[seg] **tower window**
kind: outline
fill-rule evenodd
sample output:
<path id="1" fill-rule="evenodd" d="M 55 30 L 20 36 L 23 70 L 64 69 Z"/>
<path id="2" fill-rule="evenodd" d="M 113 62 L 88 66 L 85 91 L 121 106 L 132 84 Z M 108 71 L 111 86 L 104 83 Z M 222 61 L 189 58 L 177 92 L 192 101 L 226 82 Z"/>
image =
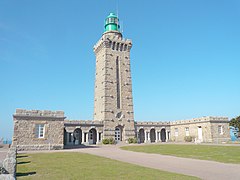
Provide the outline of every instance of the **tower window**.
<path id="1" fill-rule="evenodd" d="M 116 49 L 118 52 L 119 47 L 119 43 L 117 43 Z"/>
<path id="2" fill-rule="evenodd" d="M 127 45 L 125 43 L 124 47 L 124 51 L 128 50 L 127 49 Z"/>
<path id="3" fill-rule="evenodd" d="M 112 43 L 112 41 L 109 41 L 109 47 L 111 47 Z"/>
<path id="4" fill-rule="evenodd" d="M 117 43 L 113 42 L 112 49 L 113 51 L 115 48 L 115 44 Z"/>
<path id="5" fill-rule="evenodd" d="M 120 51 L 124 50 L 123 49 L 123 44 L 121 44 L 120 47 Z"/>

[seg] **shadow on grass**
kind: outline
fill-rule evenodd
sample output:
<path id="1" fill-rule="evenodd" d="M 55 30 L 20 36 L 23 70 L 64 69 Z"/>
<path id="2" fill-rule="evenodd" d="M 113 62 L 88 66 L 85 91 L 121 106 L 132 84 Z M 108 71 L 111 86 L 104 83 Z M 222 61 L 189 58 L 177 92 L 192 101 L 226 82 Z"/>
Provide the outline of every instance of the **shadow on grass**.
<path id="1" fill-rule="evenodd" d="M 17 158 L 25 158 L 29 156 L 26 155 L 18 155 Z"/>
<path id="2" fill-rule="evenodd" d="M 27 176 L 34 175 L 37 173 L 35 172 L 28 172 L 24 173 L 16 173 L 16 176 L 19 177 Z"/>
<path id="3" fill-rule="evenodd" d="M 22 161 L 24 162 L 20 162 L 16 163 L 20 165 L 21 164 L 27 164 L 31 162 L 32 161 Z"/>
<path id="4" fill-rule="evenodd" d="M 66 145 L 65 144 L 64 149 L 75 149 L 88 148 L 100 148 L 98 146 L 94 146 L 93 144 L 93 146 L 89 145 Z"/>

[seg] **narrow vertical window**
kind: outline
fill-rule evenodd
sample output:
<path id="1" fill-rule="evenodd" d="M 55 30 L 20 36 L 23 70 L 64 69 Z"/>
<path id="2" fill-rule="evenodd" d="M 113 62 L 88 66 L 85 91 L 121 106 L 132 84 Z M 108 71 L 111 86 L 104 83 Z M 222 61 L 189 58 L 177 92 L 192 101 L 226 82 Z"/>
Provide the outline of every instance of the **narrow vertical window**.
<path id="1" fill-rule="evenodd" d="M 109 47 L 113 46 L 112 45 L 112 41 L 109 41 Z"/>
<path id="2" fill-rule="evenodd" d="M 117 88 L 117 108 L 120 109 L 121 102 L 120 101 L 120 83 L 119 80 L 120 76 L 119 72 L 120 74 L 119 67 L 119 58 L 117 55 L 116 64 L 116 74 Z"/>
<path id="3" fill-rule="evenodd" d="M 128 50 L 127 49 L 127 45 L 125 43 L 124 47 L 124 51 Z"/>
<path id="4" fill-rule="evenodd" d="M 112 46 L 112 50 L 116 49 L 115 48 L 115 42 L 113 42 Z"/>
<path id="5" fill-rule="evenodd" d="M 117 43 L 116 48 L 117 52 L 119 48 L 119 43 Z"/>
<path id="6" fill-rule="evenodd" d="M 178 128 L 175 128 L 175 136 L 178 136 Z"/>
<path id="7" fill-rule="evenodd" d="M 120 51 L 124 50 L 123 49 L 123 44 L 121 44 L 120 47 Z"/>
<path id="8" fill-rule="evenodd" d="M 35 137 L 38 138 L 44 138 L 44 124 L 36 124 L 35 127 Z"/>
<path id="9" fill-rule="evenodd" d="M 218 132 L 221 136 L 223 133 L 223 127 L 224 126 L 220 125 L 218 127 Z"/>
<path id="10" fill-rule="evenodd" d="M 185 135 L 188 136 L 189 136 L 189 127 L 185 127 Z"/>

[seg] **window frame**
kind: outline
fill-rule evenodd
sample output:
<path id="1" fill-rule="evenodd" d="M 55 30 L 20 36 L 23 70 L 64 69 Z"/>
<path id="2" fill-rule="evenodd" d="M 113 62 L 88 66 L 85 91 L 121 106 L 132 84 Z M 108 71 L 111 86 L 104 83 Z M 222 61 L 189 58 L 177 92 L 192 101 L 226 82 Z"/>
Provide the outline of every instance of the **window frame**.
<path id="1" fill-rule="evenodd" d="M 222 125 L 218 125 L 218 133 L 219 135 L 223 135 L 223 126 Z"/>
<path id="2" fill-rule="evenodd" d="M 35 124 L 35 137 L 39 139 L 43 139 L 45 136 L 45 124 Z"/>
<path id="3" fill-rule="evenodd" d="M 174 134 L 176 138 L 178 135 L 178 128 L 173 129 L 175 130 L 175 134 Z"/>

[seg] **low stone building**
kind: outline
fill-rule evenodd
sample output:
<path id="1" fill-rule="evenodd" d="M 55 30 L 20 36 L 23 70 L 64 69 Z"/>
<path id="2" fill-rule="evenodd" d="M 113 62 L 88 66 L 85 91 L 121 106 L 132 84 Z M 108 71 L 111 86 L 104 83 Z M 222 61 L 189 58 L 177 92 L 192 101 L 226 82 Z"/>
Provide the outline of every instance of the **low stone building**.
<path id="1" fill-rule="evenodd" d="M 16 145 L 18 150 L 32 150 L 55 149 L 63 149 L 64 125 L 64 119 L 65 119 L 63 111 L 55 111 L 57 112 L 49 111 L 29 110 L 17 109 L 15 114 L 13 115 L 14 125 L 13 145 Z"/>
<path id="2" fill-rule="evenodd" d="M 14 121 L 14 130 L 13 143 L 17 148 L 19 150 L 42 150 L 61 149 L 81 145 L 102 144 L 102 139 L 110 137 L 108 136 L 104 136 L 104 124 L 102 121 L 78 120 L 65 120 L 64 111 L 46 111 L 17 109 L 15 114 L 13 115 Z M 187 137 L 191 137 L 191 140 L 199 143 L 204 142 L 212 142 L 217 143 L 226 142 L 230 139 L 228 118 L 224 117 L 203 117 L 189 120 L 185 120 L 169 122 L 134 122 L 135 133 L 138 143 L 148 143 L 167 142 L 171 141 L 176 142 L 185 142 Z M 118 142 L 124 141 L 126 144 L 128 139 L 118 141 L 118 128 L 115 133 L 110 136 Z M 120 137 L 123 137 L 122 132 L 119 133 Z"/>
<path id="3" fill-rule="evenodd" d="M 229 121 L 227 117 L 203 117 L 201 118 L 195 118 L 190 120 L 186 120 L 170 122 L 171 132 L 171 139 L 172 141 L 181 142 L 188 141 L 187 138 L 190 137 L 197 142 L 208 142 L 212 143 L 213 142 L 215 143 L 226 142 L 230 140 Z"/>
<path id="4" fill-rule="evenodd" d="M 31 150 L 58 149 L 85 144 L 85 145 L 101 143 L 102 139 L 109 138 L 113 138 L 117 143 L 122 141 L 126 142 L 131 138 L 137 138 L 138 143 L 168 142 L 167 141 L 183 142 L 185 140 L 193 139 L 197 142 L 219 142 L 226 141 L 230 138 L 229 133 L 228 118 L 216 117 L 206 117 L 189 120 L 170 122 L 136 122 L 134 119 L 134 114 L 132 90 L 132 84 L 130 62 L 130 53 L 132 46 L 132 40 L 123 38 L 122 34 L 119 30 L 120 27 L 118 18 L 113 12 L 105 19 L 105 31 L 94 47 L 94 52 L 96 56 L 95 91 L 93 120 L 86 121 L 80 120 L 66 120 L 63 111 L 51 111 L 29 110 L 17 109 L 13 116 L 14 122 L 14 131 L 13 142 L 16 146 L 18 150 Z"/>

